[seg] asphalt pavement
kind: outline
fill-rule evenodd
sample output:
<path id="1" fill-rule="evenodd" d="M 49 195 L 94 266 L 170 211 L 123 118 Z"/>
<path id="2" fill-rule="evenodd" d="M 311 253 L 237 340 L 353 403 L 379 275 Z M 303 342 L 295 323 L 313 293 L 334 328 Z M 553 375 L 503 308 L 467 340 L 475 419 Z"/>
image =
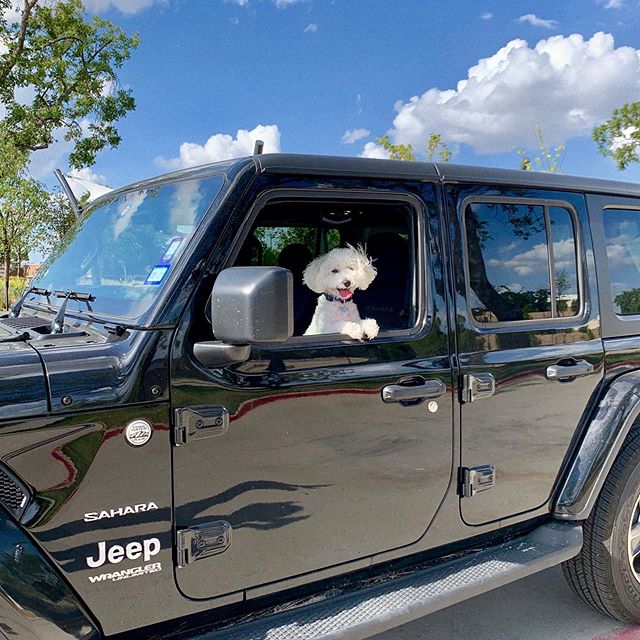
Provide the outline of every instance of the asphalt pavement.
<path id="1" fill-rule="evenodd" d="M 555 567 L 519 581 L 376 636 L 374 640 L 446 640 L 450 639 L 487 640 L 640 640 L 640 627 L 630 627 L 600 614 L 584 604 L 573 593 L 565 582 L 560 567 Z"/>

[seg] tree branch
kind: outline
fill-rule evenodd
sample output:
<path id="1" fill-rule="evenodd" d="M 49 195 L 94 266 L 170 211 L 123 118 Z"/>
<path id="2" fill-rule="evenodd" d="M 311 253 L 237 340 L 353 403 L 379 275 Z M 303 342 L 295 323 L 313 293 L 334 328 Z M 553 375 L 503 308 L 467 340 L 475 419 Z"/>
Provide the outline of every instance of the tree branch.
<path id="1" fill-rule="evenodd" d="M 27 29 L 31 12 L 37 4 L 39 0 L 24 0 L 25 3 L 19 29 L 17 42 L 14 51 L 2 68 L 0 72 L 0 84 L 3 84 L 9 74 L 17 62 L 24 49 Z"/>

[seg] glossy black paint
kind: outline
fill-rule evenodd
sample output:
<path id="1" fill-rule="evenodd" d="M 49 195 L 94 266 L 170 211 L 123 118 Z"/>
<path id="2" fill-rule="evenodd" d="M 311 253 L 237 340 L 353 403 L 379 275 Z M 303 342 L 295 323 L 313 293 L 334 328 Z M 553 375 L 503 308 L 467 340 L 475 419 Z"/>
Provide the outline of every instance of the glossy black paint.
<path id="1" fill-rule="evenodd" d="M 0 418 L 25 418 L 36 415 L 42 415 L 46 413 L 48 407 L 46 383 L 42 365 L 37 353 L 31 346 L 23 343 L 5 343 L 0 345 L 0 369 L 2 373 L 0 380 Z"/>
<path id="2" fill-rule="evenodd" d="M 369 344 L 347 340 L 305 338 L 277 347 L 254 347 L 250 361 L 214 371 L 204 370 L 190 354 L 194 326 L 205 311 L 198 295 L 176 336 L 172 374 L 172 407 L 224 405 L 230 414 L 230 428 L 222 435 L 173 449 L 177 529 L 224 519 L 234 528 L 230 550 L 177 570 L 177 581 L 185 595 L 202 598 L 247 590 L 259 590 L 262 584 L 286 580 L 335 565 L 338 572 L 370 564 L 370 556 L 414 543 L 422 538 L 450 482 L 452 465 L 452 376 L 439 255 L 431 250 L 426 264 L 434 319 L 418 327 L 413 335 L 391 335 Z M 382 402 L 381 387 L 410 377 L 441 380 L 447 390 L 434 414 L 427 411 L 426 405 L 404 406 Z M 397 185 L 367 181 L 331 181 L 324 179 L 321 193 L 397 194 L 397 198 L 418 194 L 430 216 L 435 216 L 433 185 Z M 319 190 L 314 180 L 260 180 L 247 200 L 252 203 L 264 190 Z M 247 209 L 239 212 L 244 220 Z"/>
<path id="3" fill-rule="evenodd" d="M 103 407 L 167 400 L 169 389 L 168 371 L 167 367 L 171 330 L 160 330 L 149 332 L 133 330 L 112 341 L 99 343 L 95 341 L 82 343 L 77 339 L 49 341 L 43 340 L 34 345 L 43 362 L 47 374 L 52 414 L 60 414 L 72 411 L 88 411 Z"/>
<path id="4" fill-rule="evenodd" d="M 613 381 L 600 401 L 597 411 L 591 421 L 556 501 L 553 513 L 559 518 L 573 520 L 582 520 L 588 517 L 611 467 L 626 437 L 640 413 L 640 372 L 636 370 L 619 376 Z"/>
<path id="5" fill-rule="evenodd" d="M 495 396 L 462 405 L 461 409 L 462 431 L 462 465 L 466 467 L 492 464 L 496 471 L 496 486 L 491 490 L 460 501 L 462 517 L 468 524 L 477 525 L 538 508 L 549 501 L 568 449 L 592 396 L 597 394 L 604 370 L 604 354 L 599 328 L 598 300 L 595 288 L 595 269 L 584 196 L 568 192 L 543 191 L 521 188 L 502 189 L 489 185 L 447 187 L 448 204 L 454 250 L 454 273 L 456 288 L 456 321 L 460 374 L 491 373 L 497 382 Z M 582 282 L 585 300 L 583 312 L 574 319 L 549 319 L 530 322 L 480 326 L 473 320 L 466 286 L 464 264 L 466 247 L 463 229 L 464 207 L 469 198 L 491 198 L 498 202 L 561 202 L 576 212 L 581 242 Z M 583 360 L 593 365 L 593 374 L 567 382 L 554 382 L 546 378 L 547 367 L 558 363 Z"/>
<path id="6" fill-rule="evenodd" d="M 67 585 L 65 581 L 43 554 L 16 524 L 12 523 L 8 514 L 1 510 L 0 515 L 0 610 L 3 636 L 49 640 L 65 640 L 69 638 L 82 638 L 88 640 L 97 640 L 101 635 L 87 610 Z"/>
<path id="7" fill-rule="evenodd" d="M 0 459 L 32 486 L 36 498 L 22 520 L 35 545 L 43 549 L 109 635 L 165 622 L 156 634 L 163 635 L 173 621 L 185 628 L 195 623 L 188 616 L 209 611 L 237 615 L 280 599 L 295 599 L 297 589 L 312 591 L 318 580 L 361 569 L 373 578 L 388 563 L 410 563 L 417 553 L 433 556 L 466 546 L 475 535 L 500 536 L 512 525 L 531 527 L 550 514 L 549 494 L 573 459 L 573 448 L 589 442 L 587 413 L 598 402 L 602 375 L 606 383 L 640 366 L 640 338 L 626 337 L 606 341 L 607 367 L 605 372 L 589 225 L 585 219 L 584 196 L 573 191 L 587 185 L 569 178 L 444 166 L 337 159 L 265 156 L 155 179 L 152 183 L 225 171 L 226 186 L 193 238 L 173 279 L 145 321 L 166 328 L 146 331 L 129 330 L 120 335 L 92 326 L 92 339 L 64 338 L 27 345 L 2 345 L 0 358 L 3 374 L 0 400 Z M 372 343 L 305 341 L 256 348 L 248 362 L 208 372 L 192 356 L 193 343 L 213 338 L 203 310 L 217 273 L 231 262 L 257 196 L 274 189 L 330 194 L 336 191 L 408 195 L 422 203 L 428 223 L 425 227 L 426 320 L 411 334 L 382 336 Z M 457 266 L 461 252 L 455 202 L 447 200 L 442 175 L 467 184 L 451 186 L 457 197 L 473 192 L 568 200 L 583 220 L 587 309 L 575 327 L 540 326 L 519 333 L 517 346 L 503 344 L 500 332 L 481 332 L 469 322 Z M 174 568 L 175 529 L 215 518 L 227 518 L 235 529 L 230 551 L 182 569 Z M 221 403 L 229 408 L 232 419 L 225 435 L 175 448 L 170 433 L 174 408 Z M 91 570 L 86 559 L 98 557 L 98 543 L 126 545 L 147 538 L 159 539 L 161 570 L 142 577 L 91 582 L 88 577 L 141 565 L 137 559 L 126 559 Z M 461 514 L 455 472 L 459 463 L 486 463 L 497 451 L 508 472 L 498 475 L 498 488 L 474 499 L 476 507 Z M 434 415 L 422 405 L 407 407 L 382 402 L 381 388 L 408 376 L 441 381 L 447 388 Z M 499 383 L 497 396 L 471 407 L 458 404 L 459 371 L 493 371 Z M 543 380 L 545 367 L 568 355 L 593 362 L 596 374 L 567 385 Z M 571 472 L 560 504 L 574 510 L 593 486 L 602 452 L 588 448 L 594 466 Z M 136 449 L 125 442 L 123 427 L 139 417 L 153 424 L 151 442 Z M 86 521 L 84 514 L 152 501 L 158 509 Z M 533 422 L 534 411 L 558 403 L 558 389 L 564 405 Z M 609 419 L 601 432 L 610 442 L 621 430 Z M 614 188 L 610 183 L 588 182 L 600 194 Z M 637 185 L 622 185 L 626 197 L 640 195 Z M 631 416 L 632 395 L 620 410 Z M 21 389 L 21 402 L 16 401 L 16 380 Z"/>
<path id="8" fill-rule="evenodd" d="M 168 405 L 161 403 L 100 409 L 80 414 L 43 418 L 4 424 L 0 434 L 0 459 L 31 487 L 35 499 L 23 517 L 23 523 L 32 537 L 58 566 L 76 592 L 80 595 L 107 633 L 150 623 L 149 609 L 135 606 L 142 581 L 145 589 L 165 591 L 173 586 L 172 572 L 170 451 Z M 119 544 L 152 537 L 158 538 L 163 548 L 153 560 L 162 563 L 162 571 L 143 577 L 114 582 L 105 580 L 94 583 L 88 578 L 106 572 L 134 567 L 144 563 L 133 560 L 91 569 L 87 564 L 87 557 L 97 557 L 97 546 L 100 541 Z M 126 442 L 123 431 L 127 423 L 134 419 L 146 419 L 154 430 L 151 439 L 144 447 L 133 447 Z M 84 514 L 154 502 L 158 509 L 87 521 Z M 113 607 L 117 607 L 121 614 L 113 617 Z"/>

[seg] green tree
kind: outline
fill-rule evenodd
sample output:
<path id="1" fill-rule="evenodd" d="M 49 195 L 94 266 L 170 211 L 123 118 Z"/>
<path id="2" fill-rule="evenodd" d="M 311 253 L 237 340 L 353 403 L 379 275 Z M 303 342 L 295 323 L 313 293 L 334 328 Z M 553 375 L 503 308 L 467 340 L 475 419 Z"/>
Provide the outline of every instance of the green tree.
<path id="1" fill-rule="evenodd" d="M 522 157 L 520 164 L 520 169 L 530 171 L 537 171 L 547 173 L 562 174 L 561 167 L 564 159 L 565 151 L 565 146 L 561 144 L 550 150 L 544 139 L 541 127 L 536 124 L 535 131 L 538 144 L 539 155 L 535 156 L 533 161 L 526 155 L 526 151 L 521 148 L 516 148 L 516 153 Z"/>
<path id="2" fill-rule="evenodd" d="M 593 138 L 600 153 L 604 156 L 613 158 L 618 169 L 623 170 L 631 163 L 639 161 L 638 152 L 640 141 L 640 102 L 626 104 L 619 108 L 614 110 L 610 119 L 609 119 L 593 130 Z"/>
<path id="3" fill-rule="evenodd" d="M 437 159 L 445 163 L 450 161 L 452 154 L 443 140 L 440 134 L 431 133 L 427 142 L 427 160 L 431 161 Z"/>
<path id="4" fill-rule="evenodd" d="M 417 157 L 412 145 L 410 144 L 396 144 L 392 143 L 388 135 L 376 137 L 376 143 L 390 153 L 389 157 L 393 160 L 412 161 L 417 161 Z"/>
<path id="5" fill-rule="evenodd" d="M 640 310 L 640 289 L 635 288 L 623 292 L 615 296 L 614 301 L 620 308 L 620 313 L 623 315 L 637 314 Z"/>
<path id="6" fill-rule="evenodd" d="M 0 124 L 0 151 L 5 159 L 10 152 L 25 163 L 30 152 L 46 148 L 61 136 L 74 144 L 69 161 L 72 167 L 79 168 L 93 164 L 97 153 L 106 146 L 115 147 L 122 140 L 114 124 L 136 106 L 131 91 L 120 86 L 116 72 L 130 56 L 138 44 L 138 35 L 129 37 L 116 25 L 99 17 L 87 18 L 81 0 L 58 0 L 52 3 L 41 0 L 20 0 L 20 17 L 15 22 L 0 17 L 0 38 L 4 51 L 0 56 L 0 100 L 6 108 L 6 114 Z M 0 0 L 0 15 L 5 16 L 14 0 Z"/>
<path id="7" fill-rule="evenodd" d="M 0 237 L 4 266 L 4 298 L 5 308 L 9 307 L 9 281 L 11 269 L 15 264 L 14 260 L 19 256 L 24 256 L 28 254 L 29 242 L 36 230 L 41 220 L 41 212 L 47 198 L 47 193 L 41 184 L 33 179 L 20 175 L 2 183 L 0 195 Z"/>
<path id="8" fill-rule="evenodd" d="M 377 136 L 376 143 L 390 153 L 390 159 L 408 161 L 417 161 L 417 156 L 412 144 L 396 144 L 392 143 L 388 135 Z M 451 158 L 452 154 L 443 140 L 441 134 L 431 133 L 427 141 L 426 156 L 427 161 L 439 160 L 442 162 L 448 162 Z"/>

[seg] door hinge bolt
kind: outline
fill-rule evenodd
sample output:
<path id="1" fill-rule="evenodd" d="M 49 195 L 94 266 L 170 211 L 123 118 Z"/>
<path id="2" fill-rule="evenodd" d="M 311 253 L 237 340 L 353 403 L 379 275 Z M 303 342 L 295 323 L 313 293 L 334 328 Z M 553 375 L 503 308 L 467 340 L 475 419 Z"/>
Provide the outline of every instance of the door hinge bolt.
<path id="1" fill-rule="evenodd" d="M 496 478 L 494 465 L 481 465 L 473 468 L 461 467 L 459 470 L 459 488 L 458 492 L 461 497 L 471 498 L 478 493 L 491 489 L 495 486 Z"/>

